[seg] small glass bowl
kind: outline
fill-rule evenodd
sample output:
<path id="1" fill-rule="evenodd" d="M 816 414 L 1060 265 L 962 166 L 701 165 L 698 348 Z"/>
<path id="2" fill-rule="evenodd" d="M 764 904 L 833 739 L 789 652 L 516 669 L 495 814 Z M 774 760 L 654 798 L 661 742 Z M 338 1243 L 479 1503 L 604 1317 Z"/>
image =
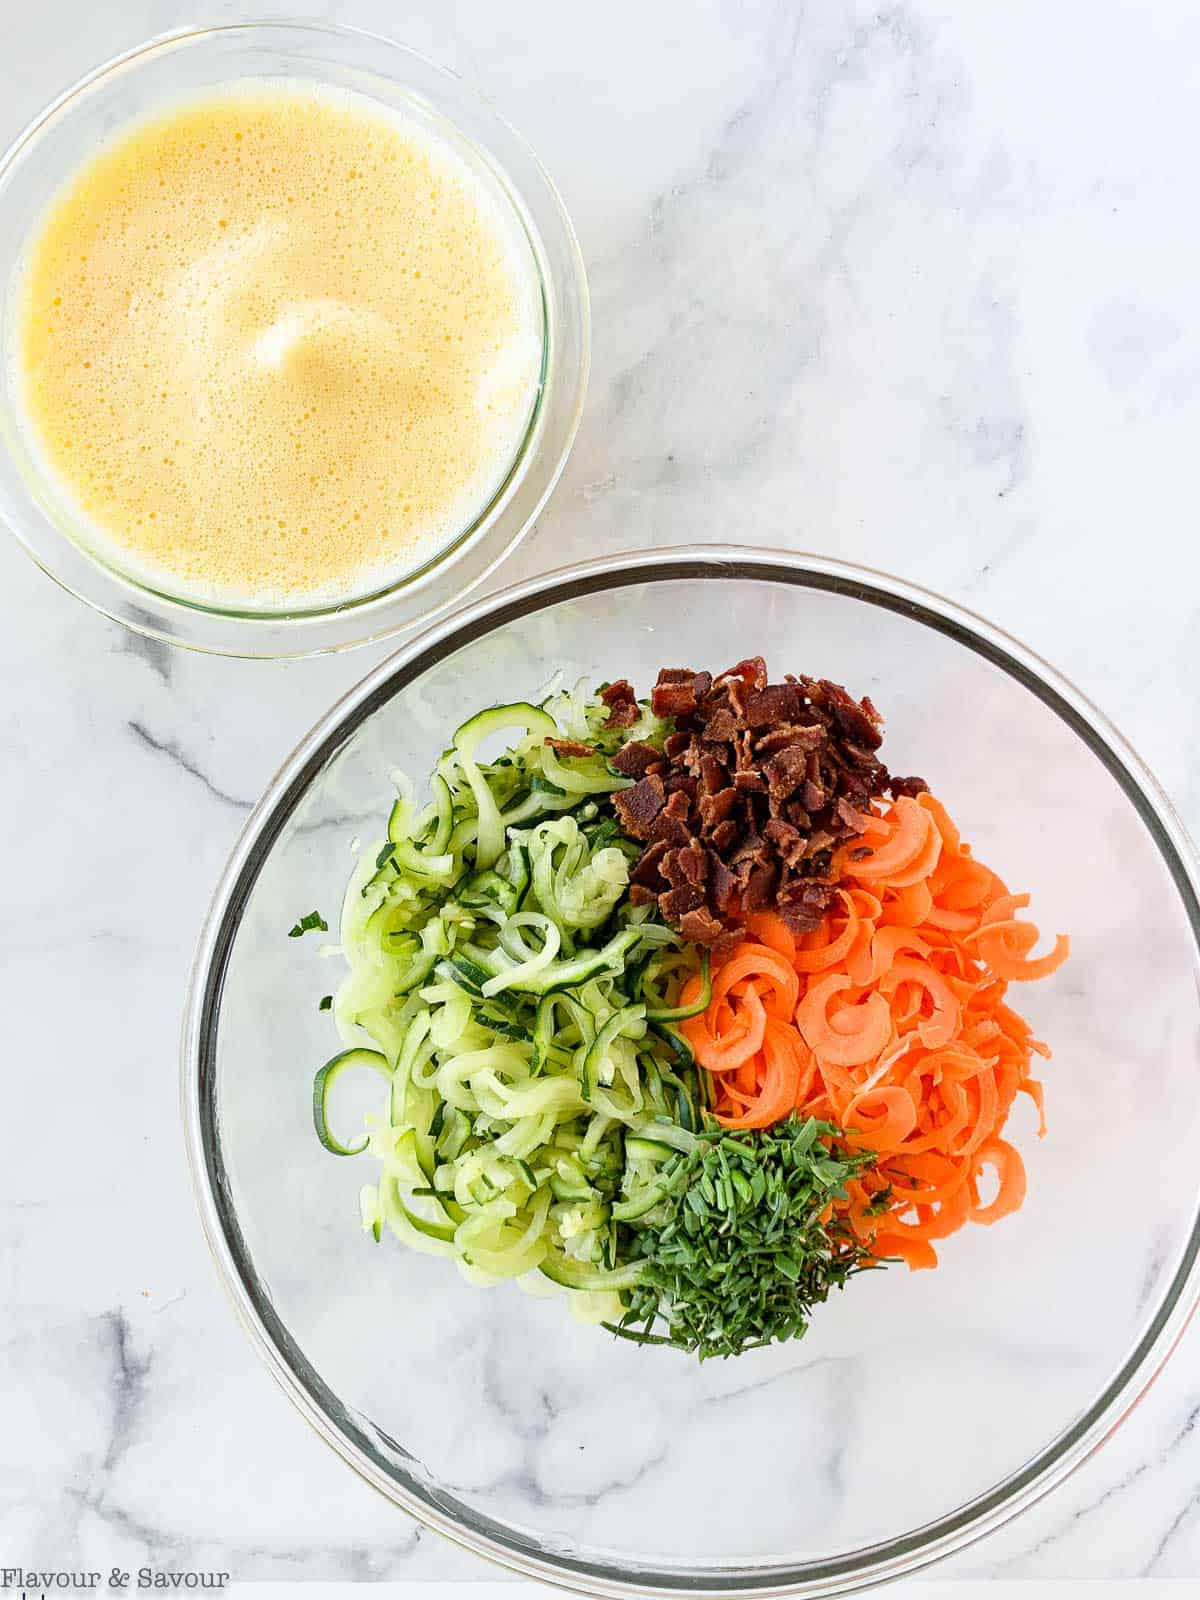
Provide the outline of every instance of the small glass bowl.
<path id="1" fill-rule="evenodd" d="M 1115 729 L 1047 664 L 983 620 L 896 579 L 811 556 L 731 546 L 629 553 L 546 575 L 467 606 L 404 646 L 333 707 L 287 761 L 247 824 L 218 889 L 194 968 L 183 1050 L 184 1118 L 204 1227 L 222 1278 L 260 1354 L 310 1424 L 370 1483 L 430 1527 L 525 1574 L 603 1596 L 831 1596 L 908 1573 L 999 1526 L 1063 1480 L 1125 1417 L 1182 1336 L 1200 1291 L 1200 868 L 1169 802 Z M 509 1284 L 484 1291 L 464 1283 L 450 1265 L 360 1233 L 357 1193 L 374 1164 L 329 1158 L 312 1133 L 311 1071 L 340 1046 L 316 998 L 339 981 L 341 962 L 320 960 L 320 940 L 288 940 L 294 918 L 319 907 L 333 926 L 355 855 L 383 833 L 396 766 L 419 779 L 446 745 L 447 732 L 488 702 L 539 698 L 547 681 L 628 677 L 644 692 L 662 665 L 719 668 L 759 651 L 774 668 L 834 677 L 886 713 L 888 762 L 927 777 L 985 860 L 1023 891 L 1045 933 L 1070 932 L 1071 960 L 1049 983 L 1022 985 L 1013 1000 L 1055 1052 L 1045 1071 L 1049 1135 L 1040 1141 L 1032 1105 L 1013 1108 L 1011 1132 L 1029 1167 L 1029 1194 L 1019 1214 L 943 1241 L 938 1271 L 874 1273 L 822 1308 L 803 1341 L 709 1363 L 618 1342 Z"/>
<path id="2" fill-rule="evenodd" d="M 212 653 L 254 657 L 288 657 L 331 651 L 385 637 L 431 621 L 478 585 L 525 535 L 549 497 L 565 465 L 581 416 L 589 362 L 589 305 L 585 271 L 574 229 L 550 178 L 520 136 L 465 81 L 405 46 L 364 32 L 331 24 L 264 21 L 176 31 L 153 40 L 94 70 L 44 111 L 0 160 L 0 514 L 41 568 L 73 594 L 112 618 L 153 637 Z M 27 242 L 56 191 L 102 142 L 123 126 L 173 103 L 247 80 L 304 80 L 357 93 L 415 119 L 448 140 L 511 212 L 527 241 L 543 309 L 542 379 L 522 445 L 503 485 L 475 521 L 421 567 L 374 592 L 340 603 L 258 610 L 201 603 L 153 587 L 90 548 L 82 519 L 31 449 L 17 391 L 14 305 Z"/>

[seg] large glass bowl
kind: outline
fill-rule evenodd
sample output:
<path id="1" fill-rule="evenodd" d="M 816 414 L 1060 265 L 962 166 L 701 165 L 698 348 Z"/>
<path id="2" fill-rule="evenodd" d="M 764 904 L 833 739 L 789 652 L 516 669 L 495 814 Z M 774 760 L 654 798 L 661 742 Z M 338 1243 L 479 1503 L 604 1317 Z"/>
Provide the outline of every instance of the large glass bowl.
<path id="1" fill-rule="evenodd" d="M 40 114 L 0 159 L 0 514 L 36 562 L 61 585 L 102 612 L 145 634 L 198 649 L 239 656 L 294 656 L 343 648 L 423 625 L 463 599 L 525 535 L 557 483 L 577 431 L 586 387 L 590 348 L 588 292 L 583 262 L 571 222 L 550 178 L 526 143 L 465 81 L 403 45 L 350 28 L 317 22 L 260 21 L 181 30 L 155 39 L 93 71 Z M 541 311 L 542 357 L 539 388 L 519 451 L 489 504 L 425 563 L 382 588 L 336 604 L 293 604 L 270 609 L 204 604 L 148 582 L 97 542 L 60 482 L 45 468 L 25 422 L 17 371 L 17 312 L 26 246 L 52 198 L 102 142 L 120 128 L 174 104 L 249 81 L 309 82 L 354 94 L 423 127 L 450 145 L 511 221 Z"/>
<path id="2" fill-rule="evenodd" d="M 635 554 L 561 571 L 476 604 L 402 649 L 334 707 L 287 763 L 250 820 L 220 886 L 198 953 L 183 1050 L 186 1124 L 205 1228 L 221 1273 L 258 1350 L 305 1416 L 363 1477 L 425 1523 L 521 1571 L 596 1592 L 834 1593 L 909 1571 L 997 1526 L 1064 1478 L 1127 1413 L 1181 1335 L 1196 1298 L 1200 1129 L 1197 868 L 1182 830 L 1154 781 L 1113 728 L 1050 668 L 997 630 L 943 601 L 878 574 L 778 552 L 711 548 Z M 650 683 L 661 663 L 718 669 L 759 651 L 774 667 L 830 676 L 873 698 L 886 715 L 888 759 L 931 780 L 984 859 L 1032 895 L 1042 929 L 1071 932 L 1072 960 L 1053 980 L 1023 989 L 1019 1003 L 1055 1051 L 1046 1073 L 1050 1134 L 1039 1143 L 1030 1117 L 1012 1119 L 1030 1171 L 1025 1209 L 992 1229 L 971 1228 L 946 1243 L 936 1273 L 891 1269 L 859 1282 L 819 1313 L 803 1342 L 703 1366 L 673 1352 L 645 1351 L 573 1322 L 559 1301 L 466 1286 L 448 1264 L 360 1234 L 356 1190 L 372 1173 L 322 1151 L 311 1130 L 310 1074 L 338 1046 L 317 1001 L 340 966 L 286 933 L 299 913 L 336 910 L 351 863 L 350 841 L 381 836 L 395 766 L 422 774 L 466 714 L 497 699 L 534 698 L 553 673 Z"/>

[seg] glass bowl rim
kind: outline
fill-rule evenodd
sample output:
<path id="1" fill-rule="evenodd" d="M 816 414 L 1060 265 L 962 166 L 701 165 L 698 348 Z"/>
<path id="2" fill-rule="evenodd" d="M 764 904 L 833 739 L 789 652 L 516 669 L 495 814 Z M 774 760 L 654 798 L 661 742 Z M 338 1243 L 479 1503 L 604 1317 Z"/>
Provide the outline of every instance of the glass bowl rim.
<path id="1" fill-rule="evenodd" d="M 329 1391 L 306 1361 L 285 1354 L 294 1342 L 261 1288 L 242 1241 L 214 1145 L 215 1044 L 224 971 L 247 899 L 280 832 L 320 771 L 375 710 L 445 656 L 513 619 L 588 593 L 678 578 L 755 579 L 847 596 L 905 616 L 969 648 L 1032 692 L 1092 750 L 1135 808 L 1165 862 L 1200 952 L 1200 860 L 1180 818 L 1159 783 L 1123 735 L 1078 689 L 1027 646 L 977 614 L 924 588 L 870 568 L 789 550 L 735 545 L 694 545 L 639 550 L 562 567 L 492 593 L 440 620 L 386 659 L 336 702 L 287 758 L 243 827 L 213 896 L 191 971 L 181 1042 L 181 1096 L 188 1159 L 205 1237 L 224 1288 L 261 1358 L 308 1423 L 369 1484 L 420 1522 L 481 1557 L 538 1580 L 601 1596 L 744 1595 L 839 1595 L 912 1573 L 978 1540 L 1036 1503 L 1106 1442 L 1139 1402 L 1178 1345 L 1200 1301 L 1200 1207 L 1177 1270 L 1141 1338 L 1091 1406 L 1023 1466 L 980 1495 L 922 1527 L 846 1554 L 794 1565 L 674 1573 L 566 1556 L 531 1558 L 502 1526 L 480 1514 L 474 1527 L 449 1515 L 415 1481 L 403 1484 L 335 1423 L 314 1390 Z"/>
<path id="2" fill-rule="evenodd" d="M 200 653 L 280 660 L 343 650 L 419 629 L 459 605 L 515 551 L 541 515 L 569 460 L 582 418 L 592 358 L 590 296 L 581 246 L 560 192 L 533 147 L 470 79 L 403 41 L 370 29 L 319 18 L 283 15 L 184 25 L 158 33 L 91 67 L 39 109 L 0 151 L 0 194 L 23 161 L 32 159 L 45 132 L 91 93 L 127 71 L 175 50 L 237 35 L 308 35 L 373 46 L 404 57 L 474 101 L 530 166 L 559 237 L 576 309 L 578 356 L 562 367 L 562 306 L 558 305 L 556 274 L 528 209 L 528 183 L 519 184 L 506 163 L 456 125 L 453 116 L 433 104 L 434 114 L 452 124 L 461 139 L 487 167 L 512 204 L 519 226 L 529 234 L 544 325 L 541 377 L 532 412 L 516 454 L 499 486 L 468 527 L 418 566 L 391 583 L 345 601 L 274 611 L 188 600 L 132 576 L 69 537 L 39 504 L 25 517 L 6 508 L 0 520 L 27 555 L 57 585 L 95 611 L 143 635 Z M 565 419 L 554 419 L 548 397 L 561 388 L 567 397 Z M 517 511 L 512 502 L 525 487 L 533 488 L 533 504 Z"/>

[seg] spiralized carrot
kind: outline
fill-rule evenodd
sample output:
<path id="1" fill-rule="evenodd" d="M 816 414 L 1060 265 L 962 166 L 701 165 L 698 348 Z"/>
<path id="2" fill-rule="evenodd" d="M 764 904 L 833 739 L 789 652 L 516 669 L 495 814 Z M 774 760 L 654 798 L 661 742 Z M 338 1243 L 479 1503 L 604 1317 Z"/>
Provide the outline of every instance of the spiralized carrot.
<path id="1" fill-rule="evenodd" d="M 700 1063 L 712 1076 L 714 1114 L 727 1127 L 750 1130 L 769 1126 L 795 1111 L 831 1120 L 843 1128 L 850 1147 L 875 1151 L 877 1163 L 849 1185 L 845 1211 L 852 1227 L 880 1258 L 897 1256 L 915 1270 L 937 1266 L 935 1243 L 971 1221 L 990 1225 L 1021 1207 L 1027 1180 L 1021 1155 L 1002 1135 L 1017 1094 L 1028 1094 L 1039 1114 L 1039 1136 L 1045 1133 L 1044 1091 L 1031 1063 L 1051 1052 L 1004 1000 L 1010 983 L 1046 977 L 1066 961 L 1070 942 L 1060 934 L 1048 955 L 1033 956 L 1038 929 L 1018 915 L 1029 903 L 973 857 L 941 802 L 926 793 L 871 814 L 865 832 L 840 855 L 841 889 L 821 928 L 797 937 L 774 911 L 757 911 L 746 918 L 746 937 L 714 974 L 712 1001 L 704 1013 L 679 1024 Z M 699 993 L 698 979 L 683 998 Z"/>

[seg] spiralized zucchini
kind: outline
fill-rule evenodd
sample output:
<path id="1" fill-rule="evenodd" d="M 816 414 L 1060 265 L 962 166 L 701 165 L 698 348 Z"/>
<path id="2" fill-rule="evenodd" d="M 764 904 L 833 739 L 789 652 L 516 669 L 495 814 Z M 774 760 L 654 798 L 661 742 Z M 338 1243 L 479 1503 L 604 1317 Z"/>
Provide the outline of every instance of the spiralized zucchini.
<path id="1" fill-rule="evenodd" d="M 487 1283 L 537 1272 L 593 1301 L 592 1314 L 603 1314 L 638 1281 L 638 1268 L 622 1264 L 619 1231 L 654 1213 L 673 1162 L 691 1147 L 702 1117 L 701 1078 L 672 1022 L 699 1007 L 680 1007 L 679 990 L 702 965 L 698 953 L 626 896 L 635 851 L 596 802 L 625 784 L 606 760 L 628 736 L 661 742 L 663 728 L 647 713 L 639 727 L 619 734 L 605 729 L 606 708 L 577 689 L 536 706 L 522 702 L 485 711 L 459 728 L 431 777 L 429 802 L 418 810 L 408 781 L 400 779 L 385 841 L 360 864 L 347 888 L 339 938 L 350 969 L 335 998 L 334 1016 L 347 1048 L 318 1074 L 313 1111 L 321 1142 L 337 1154 L 358 1154 L 363 1139 L 333 1134 L 327 1096 L 333 1083 L 360 1065 L 386 1078 L 386 1104 L 368 1122 L 366 1145 L 381 1172 L 361 1193 L 362 1224 L 378 1238 L 385 1226 L 412 1248 L 453 1260 L 473 1282 Z M 585 741 L 595 752 L 584 757 L 553 749 L 548 739 Z M 486 760 L 486 745 L 507 744 Z"/>

